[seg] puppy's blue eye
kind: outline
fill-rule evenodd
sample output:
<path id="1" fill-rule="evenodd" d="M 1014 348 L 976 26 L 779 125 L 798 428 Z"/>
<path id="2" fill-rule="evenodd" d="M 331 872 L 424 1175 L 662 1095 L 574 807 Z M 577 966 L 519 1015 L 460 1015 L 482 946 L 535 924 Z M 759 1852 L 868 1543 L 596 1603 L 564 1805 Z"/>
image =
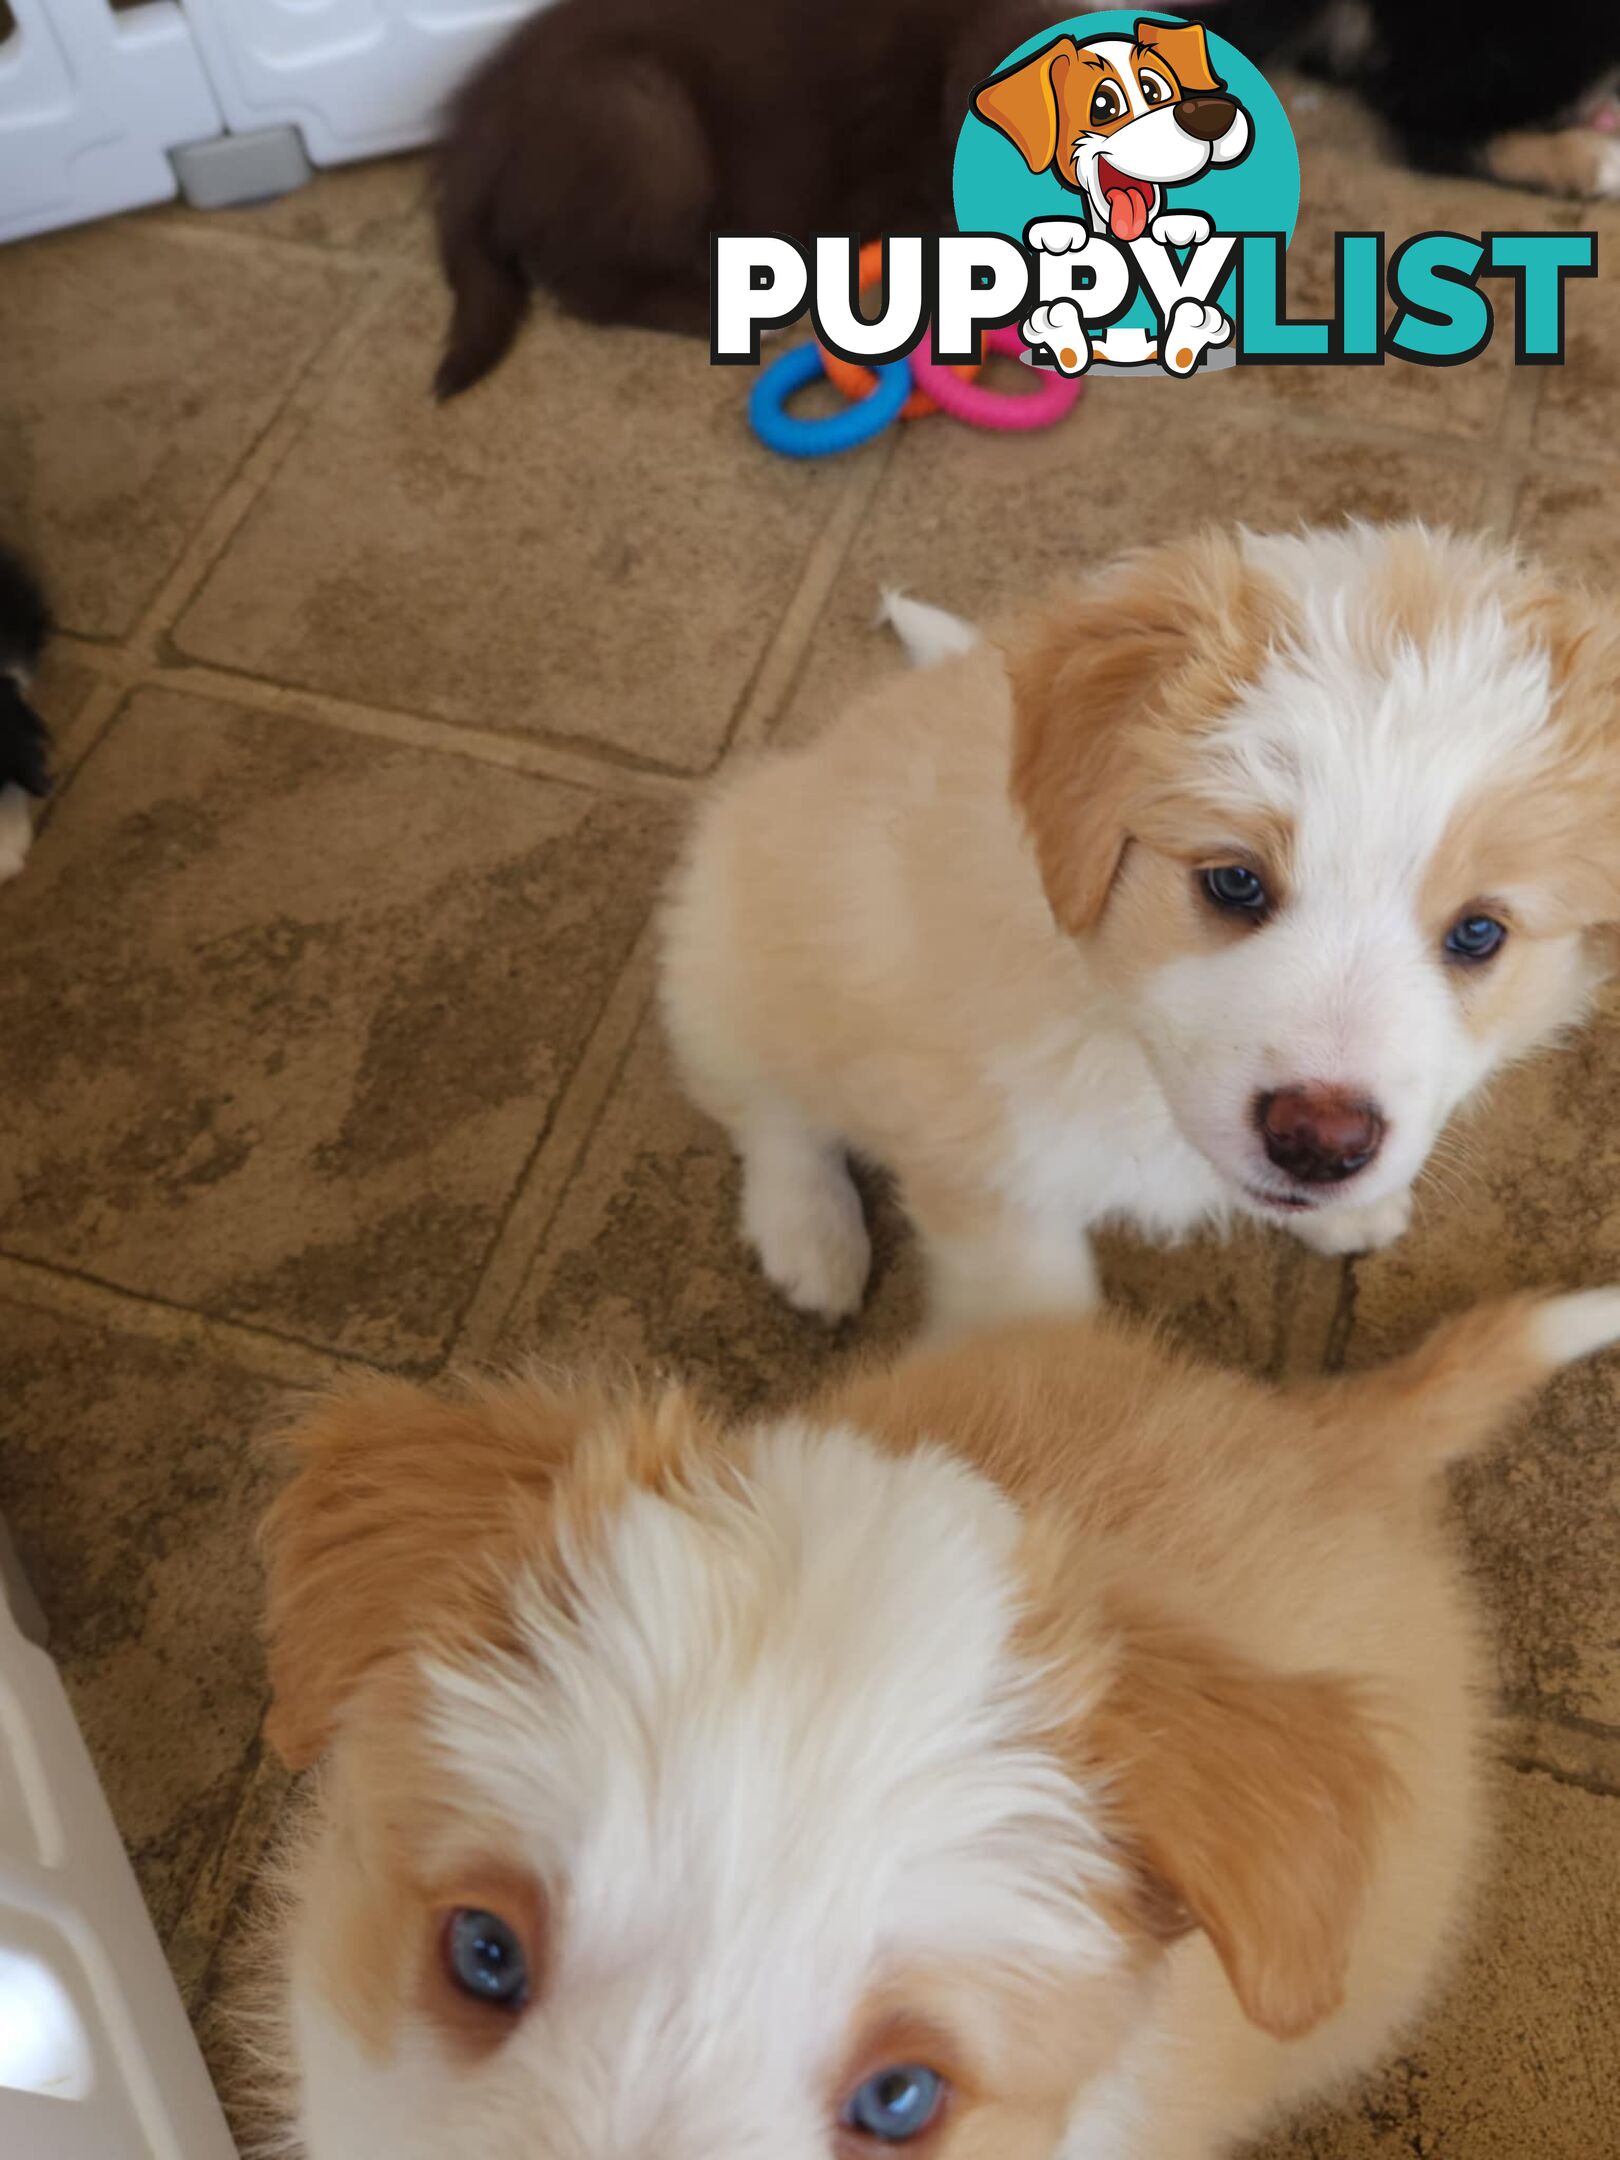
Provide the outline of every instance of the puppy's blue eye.
<path id="1" fill-rule="evenodd" d="M 1263 913 L 1269 905 L 1269 896 L 1262 880 L 1253 870 L 1241 865 L 1225 865 L 1206 870 L 1201 875 L 1202 888 L 1211 903 L 1225 911 L 1255 915 Z"/>
<path id="2" fill-rule="evenodd" d="M 935 2072 L 921 2065 L 905 2064 L 885 2068 L 863 2082 L 852 2095 L 845 2110 L 846 2126 L 883 2143 L 903 2143 L 917 2138 L 937 2120 L 945 2095 L 945 2081 Z"/>
<path id="3" fill-rule="evenodd" d="M 524 1950 L 515 1930 L 496 1914 L 481 1909 L 461 1908 L 451 1913 L 444 1934 L 444 1958 L 451 1980 L 469 1996 L 501 2007 L 519 2008 L 527 1998 L 529 1978 Z"/>
<path id="4" fill-rule="evenodd" d="M 1500 949 L 1508 934 L 1505 926 L 1497 919 L 1483 915 L 1471 915 L 1459 919 L 1446 934 L 1443 942 L 1444 950 L 1449 957 L 1467 962 L 1476 963 L 1489 959 Z"/>

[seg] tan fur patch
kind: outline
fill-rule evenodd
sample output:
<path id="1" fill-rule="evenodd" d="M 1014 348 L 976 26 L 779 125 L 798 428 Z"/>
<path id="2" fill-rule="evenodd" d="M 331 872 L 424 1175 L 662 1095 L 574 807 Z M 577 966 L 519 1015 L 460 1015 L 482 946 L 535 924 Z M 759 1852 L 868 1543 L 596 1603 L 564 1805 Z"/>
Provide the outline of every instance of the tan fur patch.
<path id="1" fill-rule="evenodd" d="M 1102 912 L 1129 839 L 1146 836 L 1162 847 L 1200 849 L 1212 838 L 1212 806 L 1198 803 L 1189 770 L 1189 748 L 1259 674 L 1292 625 L 1286 599 L 1225 536 L 1209 535 L 1147 551 L 1102 579 L 1049 607 L 1005 647 L 1016 712 L 1011 794 L 1031 834 L 1047 897 L 1060 926 L 1077 935 L 1093 926 Z M 1262 854 L 1279 848 L 1283 836 L 1273 827 L 1253 835 Z"/>
<path id="2" fill-rule="evenodd" d="M 1620 632 L 1610 611 L 1582 594 L 1531 581 L 1513 593 L 1511 612 L 1532 645 L 1547 654 L 1554 702 L 1546 745 L 1535 769 L 1488 780 L 1454 819 L 1429 865 L 1421 898 L 1425 918 L 1439 935 L 1460 912 L 1477 904 L 1506 918 L 1513 911 L 1502 896 L 1522 891 L 1527 899 L 1511 926 L 1529 936 L 1554 936 L 1620 921 Z"/>
<path id="3" fill-rule="evenodd" d="M 1573 127 L 1544 131 L 1508 131 L 1489 139 L 1481 155 L 1484 172 L 1500 182 L 1570 197 L 1583 197 L 1599 192 L 1603 176 L 1605 155 L 1613 139 L 1592 129 Z"/>
<path id="4" fill-rule="evenodd" d="M 1112 1783 L 1122 1834 L 1149 1874 L 1210 1938 L 1249 2020 L 1277 2038 L 1299 2038 L 1331 2014 L 1342 2001 L 1351 1948 L 1384 1830 L 1400 1792 L 1356 1688 L 1342 1676 L 1266 1672 L 1193 1631 L 1163 1621 L 1126 1616 L 1119 1676 L 1074 1739 Z"/>
<path id="5" fill-rule="evenodd" d="M 861 2007 L 829 2088 L 829 2114 L 836 2120 L 855 2087 L 881 2069 L 908 2064 L 925 2066 L 945 2078 L 949 2094 L 936 2127 L 916 2147 L 945 2160 L 1049 2160 L 1083 2084 L 1113 2057 L 1139 2004 L 1135 1972 L 1053 1975 L 932 1966 L 888 1978 Z M 845 2131 L 836 2148 L 837 2160 L 869 2160 L 871 2141 Z"/>
<path id="6" fill-rule="evenodd" d="M 274 1695 L 267 1733 L 292 1768 L 304 1767 L 320 1753 L 344 1704 L 367 1673 L 388 1658 L 425 1645 L 450 1655 L 477 1643 L 512 1649 L 505 1587 L 518 1560 L 542 1574 L 553 1564 L 562 1533 L 578 1541 L 633 1488 L 671 1489 L 716 1448 L 716 1435 L 687 1398 L 674 1391 L 646 1400 L 617 1401 L 602 1391 L 563 1393 L 523 1379 L 494 1386 L 470 1383 L 448 1398 L 398 1381 L 369 1379 L 332 1392 L 290 1435 L 298 1472 L 269 1510 L 262 1533 L 268 1573 L 269 1662 Z"/>

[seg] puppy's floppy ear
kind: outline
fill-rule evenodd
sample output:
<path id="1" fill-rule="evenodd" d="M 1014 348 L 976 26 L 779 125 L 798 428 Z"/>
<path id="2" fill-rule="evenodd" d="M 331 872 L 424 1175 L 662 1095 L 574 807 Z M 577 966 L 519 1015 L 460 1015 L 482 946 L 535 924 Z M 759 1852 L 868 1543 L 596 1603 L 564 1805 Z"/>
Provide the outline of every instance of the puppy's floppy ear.
<path id="1" fill-rule="evenodd" d="M 1349 1957 L 1382 1830 L 1403 1797 L 1354 1685 L 1340 1676 L 1268 1672 L 1191 1630 L 1130 1616 L 1124 1623 L 1123 1654 L 1114 1682 L 1079 1735 L 1114 1794 L 1118 1836 L 1142 1872 L 1146 1909 L 1164 1933 L 1175 1932 L 1175 1912 L 1208 1934 L 1248 2019 L 1277 2038 L 1298 2038 L 1331 2014 L 1342 2000 Z"/>
<path id="2" fill-rule="evenodd" d="M 1222 90 L 1225 86 L 1213 72 L 1205 27 L 1199 23 L 1171 24 L 1139 19 L 1135 26 L 1135 42 L 1153 52 L 1167 64 L 1184 92 L 1197 94 Z"/>
<path id="3" fill-rule="evenodd" d="M 1074 935 L 1093 928 L 1103 909 L 1127 844 L 1152 801 L 1171 787 L 1189 735 L 1218 716 L 1245 683 L 1255 679 L 1285 623 L 1283 595 L 1245 561 L 1240 546 L 1225 536 L 1209 535 L 1145 551 L 1057 601 L 1004 643 L 1015 711 L 1011 793 L 1030 833 L 1050 905 L 1060 926 Z"/>
<path id="4" fill-rule="evenodd" d="M 288 1435 L 297 1470 L 267 1513 L 261 1534 L 268 1581 L 267 1635 L 273 1696 L 267 1735 L 292 1769 L 306 1767 L 325 1748 L 347 1700 L 375 1669 L 416 1650 L 452 1651 L 472 1643 L 516 1648 L 508 1588 L 518 1571 L 543 1578 L 556 1565 L 559 1595 L 566 1595 L 559 1545 L 576 1550 L 630 1488 L 667 1489 L 718 1443 L 714 1430 L 678 1389 L 654 1398 L 616 1400 L 599 1391 L 558 1392 L 533 1382 L 469 1383 L 447 1396 L 393 1380 L 370 1378 L 344 1386 L 319 1401 Z"/>
<path id="5" fill-rule="evenodd" d="M 1514 814 L 1533 877 L 1553 881 L 1572 917 L 1588 926 L 1620 925 L 1620 629 L 1611 606 L 1586 593 L 1543 586 L 1519 602 L 1519 615 L 1547 652 L 1554 703 L 1554 753 L 1543 776 L 1515 795 Z"/>
<path id="6" fill-rule="evenodd" d="M 1064 36 L 1016 66 L 982 84 L 973 96 L 972 110 L 1016 145 L 1031 172 L 1042 173 L 1054 163 L 1059 146 L 1061 88 L 1079 49 L 1073 38 Z"/>

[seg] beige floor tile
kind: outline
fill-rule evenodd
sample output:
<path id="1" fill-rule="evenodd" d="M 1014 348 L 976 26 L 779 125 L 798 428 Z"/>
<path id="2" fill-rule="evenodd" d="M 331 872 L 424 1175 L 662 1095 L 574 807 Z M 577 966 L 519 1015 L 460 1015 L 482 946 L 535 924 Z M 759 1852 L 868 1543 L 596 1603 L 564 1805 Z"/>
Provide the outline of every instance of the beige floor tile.
<path id="1" fill-rule="evenodd" d="M 1519 1288 L 1580 1286 L 1620 1279 L 1620 1137 L 1614 1112 L 1620 997 L 1611 992 L 1601 1021 L 1572 1042 L 1507 1077 L 1448 1149 L 1415 1228 L 1396 1248 L 1358 1263 L 1350 1362 L 1362 1365 L 1412 1343 L 1432 1320 L 1488 1295 Z M 1504 1688 L 1517 1703 L 1620 1725 L 1620 1582 L 1613 1562 L 1620 1505 L 1620 1356 L 1611 1355 L 1560 1377 L 1508 1443 L 1458 1474 L 1459 1497 L 1478 1565 L 1497 1613 Z"/>
<path id="2" fill-rule="evenodd" d="M 1518 497 L 1514 526 L 1516 539 L 1557 571 L 1583 579 L 1599 590 L 1612 589 L 1620 575 L 1620 506 L 1611 469 L 1591 464 L 1584 472 L 1571 465 L 1532 467 Z"/>
<path id="3" fill-rule="evenodd" d="M 726 1137 L 681 1099 L 656 1020 L 649 1016 L 505 1332 L 504 1354 L 618 1358 L 691 1376 L 717 1400 L 735 1409 L 785 1403 L 818 1388 L 838 1361 L 904 1343 L 921 1319 L 921 1279 L 914 1242 L 883 1179 L 866 1177 L 876 1254 L 869 1301 L 859 1317 L 833 1330 L 795 1313 L 771 1290 L 737 1235 L 738 1177 Z M 1126 1309 L 1163 1319 L 1178 1337 L 1223 1359 L 1263 1372 L 1276 1366 L 1303 1267 L 1316 1265 L 1296 1243 L 1257 1231 L 1229 1242 L 1201 1241 L 1167 1252 L 1115 1234 L 1101 1242 L 1108 1294 Z"/>
<path id="4" fill-rule="evenodd" d="M 1620 439 L 1615 418 L 1620 408 L 1620 304 L 1616 298 L 1612 269 L 1620 243 L 1620 207 L 1610 204 L 1586 208 L 1579 218 L 1580 229 L 1595 231 L 1598 239 L 1598 277 L 1568 283 L 1566 311 L 1566 365 L 1544 370 L 1534 438 L 1535 451 L 1585 464 L 1620 459 Z"/>
<path id="5" fill-rule="evenodd" d="M 892 585 L 980 620 L 1122 550 L 1222 521 L 1276 529 L 1353 513 L 1373 518 L 1424 515 L 1467 523 L 1479 494 L 1479 467 L 1469 459 L 1402 444 L 1279 428 L 1242 401 L 1228 400 L 1225 378 L 1196 382 L 1098 381 L 1063 427 L 1045 435 L 998 437 L 926 419 L 903 440 L 833 595 L 776 735 L 787 742 L 812 737 L 832 709 L 877 666 L 892 664 L 892 644 L 871 627 L 880 591 Z"/>
<path id="6" fill-rule="evenodd" d="M 231 1814 L 264 1706 L 254 1526 L 269 1489 L 268 1464 L 250 1442 L 277 1400 L 267 1383 L 200 1355 L 106 1333 L 0 1302 L 0 1506 L 52 1630 L 51 1645 L 161 1933 L 173 1927 Z"/>
<path id="7" fill-rule="evenodd" d="M 1613 2004 L 1620 1989 L 1620 1800 L 1562 1786 L 1542 1776 L 1502 1774 L 1499 1782 L 1497 1848 L 1478 1901 L 1469 1947 L 1442 1999 L 1398 2059 L 1340 2105 L 1323 2108 L 1258 2148 L 1254 2160 L 1606 2160 L 1615 2150 Z"/>
<path id="8" fill-rule="evenodd" d="M 264 203 L 217 211 L 196 211 L 181 202 L 152 213 L 153 222 L 184 222 L 249 238 L 267 238 L 312 246 L 388 256 L 415 252 L 427 243 L 428 157 L 417 153 L 318 171 L 307 185 Z"/>
<path id="9" fill-rule="evenodd" d="M 738 1179 L 726 1138 L 681 1099 L 656 1020 L 649 1016 L 556 1218 L 538 1263 L 508 1322 L 502 1355 L 540 1354 L 565 1360 L 623 1359 L 641 1370 L 667 1370 L 693 1380 L 717 1403 L 736 1411 L 789 1401 L 815 1388 L 839 1360 L 903 1338 L 920 1315 L 920 1289 L 911 1248 L 891 1197 L 874 1187 L 876 1257 L 867 1307 L 858 1318 L 834 1329 L 792 1311 L 768 1285 L 737 1236 Z"/>
<path id="10" fill-rule="evenodd" d="M 0 985 L 0 1062 L 12 1111 L 0 1149 L 0 1248 L 160 1297 L 385 1360 L 434 1359 L 474 1281 L 507 1199 L 639 926 L 666 855 L 667 813 L 304 723 L 151 692 L 140 695 L 66 795 L 25 876 L 3 896 L 9 961 Z"/>
<path id="11" fill-rule="evenodd" d="M 568 325 L 540 307 L 504 368 L 465 398 L 435 409 L 426 391 L 446 313 L 438 278 L 423 273 L 385 315 L 319 418 L 248 519 L 176 632 L 183 651 L 211 662 L 483 727 L 592 741 L 662 766 L 693 771 L 712 763 L 841 482 L 838 468 L 802 466 L 767 453 L 746 430 L 747 376 L 710 366 L 702 346 L 686 340 Z"/>
<path id="12" fill-rule="evenodd" d="M 1448 230 L 1477 238 L 1490 229 L 1536 229 L 1573 221 L 1573 207 L 1480 181 L 1419 176 L 1372 161 L 1363 153 L 1319 145 L 1307 137 L 1302 142 L 1302 211 L 1288 258 L 1287 309 L 1290 320 L 1326 319 L 1334 309 L 1335 233 L 1379 230 L 1387 235 L 1389 257 L 1403 240 L 1418 232 Z M 1486 276 L 1479 281 L 1496 319 L 1490 345 L 1478 358 L 1460 367 L 1429 367 L 1390 356 L 1379 366 L 1251 367 L 1237 370 L 1232 383 L 1240 396 L 1339 423 L 1398 426 L 1442 439 L 1487 436 L 1497 427 L 1514 374 L 1515 307 L 1512 280 Z M 1581 320 L 1591 287 L 1573 287 L 1571 321 Z M 1385 304 L 1385 320 L 1393 322 L 1393 305 Z"/>
<path id="13" fill-rule="evenodd" d="M 0 407 L 0 527 L 32 543 L 64 626 L 93 636 L 116 636 L 128 631 L 211 503 L 274 414 L 298 373 L 339 321 L 359 290 L 355 271 L 280 254 L 197 247 L 145 220 L 113 220 L 0 251 L 0 318 L 4 324 L 4 400 Z"/>

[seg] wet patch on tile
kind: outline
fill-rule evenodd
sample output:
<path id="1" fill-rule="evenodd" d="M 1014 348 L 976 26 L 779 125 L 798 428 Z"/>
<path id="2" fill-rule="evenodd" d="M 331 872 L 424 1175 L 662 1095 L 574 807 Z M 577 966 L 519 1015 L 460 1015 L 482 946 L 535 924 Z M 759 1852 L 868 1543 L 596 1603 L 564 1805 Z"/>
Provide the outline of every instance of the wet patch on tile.
<path id="1" fill-rule="evenodd" d="M 6 404 L 0 415 L 0 529 L 30 543 L 65 628 L 108 638 L 128 631 L 307 364 L 362 289 L 356 272 L 310 258 L 197 248 L 144 221 L 118 220 L 6 248 L 0 262 L 0 313 L 4 320 Z"/>
<path id="2" fill-rule="evenodd" d="M 746 430 L 746 380 L 688 340 L 566 323 L 541 301 L 504 367 L 471 394 L 437 409 L 427 394 L 447 305 L 438 280 L 423 274 L 387 310 L 307 435 L 245 523 L 175 633 L 184 652 L 229 667 L 496 731 L 587 741 L 664 768 L 701 771 L 713 761 L 841 482 L 839 467 L 812 468 L 770 455 Z"/>
<path id="3" fill-rule="evenodd" d="M 279 717 L 151 691 L 139 694 L 66 795 L 24 878 L 1 898 L 11 956 L 0 986 L 0 1076 L 17 1111 L 0 1146 L 0 1248 L 177 1302 L 381 1359 L 419 1362 L 437 1357 L 499 1224 L 501 1213 L 644 918 L 672 843 L 669 813 Z"/>

